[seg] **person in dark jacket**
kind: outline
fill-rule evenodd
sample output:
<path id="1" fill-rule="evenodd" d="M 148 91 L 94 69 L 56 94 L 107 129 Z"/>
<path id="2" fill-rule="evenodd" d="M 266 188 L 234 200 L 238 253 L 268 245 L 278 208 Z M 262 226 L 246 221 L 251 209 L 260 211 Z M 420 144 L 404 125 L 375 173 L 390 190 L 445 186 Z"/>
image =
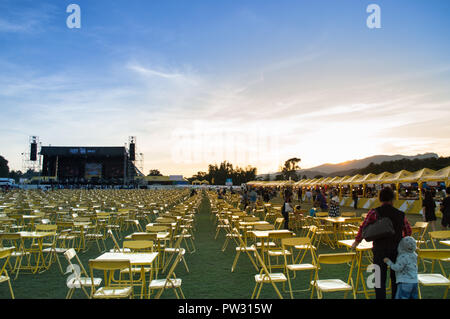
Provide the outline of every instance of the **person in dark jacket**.
<path id="1" fill-rule="evenodd" d="M 290 197 L 286 199 L 285 200 L 281 210 L 282 215 L 284 219 L 284 229 L 289 229 L 289 213 L 294 211 L 292 206 L 291 199 Z"/>
<path id="2" fill-rule="evenodd" d="M 427 189 L 425 192 L 425 196 L 422 204 L 423 208 L 423 217 L 425 222 L 429 222 L 433 231 L 435 231 L 435 229 L 436 213 L 435 215 L 436 204 L 433 198 L 433 196 L 431 190 Z"/>
<path id="3" fill-rule="evenodd" d="M 393 261 L 396 261 L 398 252 L 397 249 L 398 245 L 403 237 L 411 235 L 411 227 L 403 212 L 393 207 L 394 193 L 390 187 L 386 187 L 380 191 L 379 198 L 381 206 L 374 209 L 370 210 L 360 227 L 354 243 L 351 249 L 355 249 L 362 240 L 362 230 L 368 225 L 373 223 L 378 219 L 385 217 L 389 218 L 392 222 L 395 233 L 391 236 L 379 239 L 373 241 L 373 246 L 372 250 L 373 254 L 373 264 L 378 265 L 381 277 L 381 286 L 375 288 L 376 299 L 386 299 L 386 293 L 387 264 L 384 263 L 384 258 L 388 258 Z M 395 273 L 391 268 L 390 272 L 390 276 L 392 291 L 392 299 L 395 299 L 397 288 Z"/>
<path id="4" fill-rule="evenodd" d="M 443 229 L 446 230 L 449 226 L 450 228 L 450 187 L 447 187 L 446 192 L 447 195 L 442 202 L 441 206 L 442 218 L 441 224 Z"/>
<path id="5" fill-rule="evenodd" d="M 352 194 L 352 198 L 354 202 L 354 208 L 356 211 L 357 207 L 358 199 L 358 194 L 356 190 L 353 190 Z"/>
<path id="6" fill-rule="evenodd" d="M 301 204 L 303 202 L 302 197 L 302 187 L 299 187 L 297 193 L 298 191 L 298 200 Z"/>

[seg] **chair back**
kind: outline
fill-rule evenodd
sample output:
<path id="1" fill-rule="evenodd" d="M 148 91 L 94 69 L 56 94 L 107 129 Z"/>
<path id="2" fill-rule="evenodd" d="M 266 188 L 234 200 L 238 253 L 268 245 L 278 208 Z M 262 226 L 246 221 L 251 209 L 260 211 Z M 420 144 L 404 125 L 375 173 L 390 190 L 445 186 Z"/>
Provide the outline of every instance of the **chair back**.
<path id="1" fill-rule="evenodd" d="M 258 225 L 254 225 L 253 229 L 256 231 L 260 231 L 273 230 L 275 229 L 274 225 L 270 224 L 256 224 Z"/>
<path id="2" fill-rule="evenodd" d="M 449 259 L 450 257 L 450 249 L 418 249 L 417 252 L 418 252 L 418 256 L 419 258 L 435 260 Z"/>
<path id="3" fill-rule="evenodd" d="M 131 252 L 152 252 L 153 250 L 153 241 L 145 240 L 132 240 L 130 241 L 124 241 L 123 244 L 123 249 L 127 248 L 131 250 Z"/>
<path id="4" fill-rule="evenodd" d="M 155 233 L 149 234 L 151 233 L 136 233 L 131 235 L 131 238 L 133 241 L 138 240 L 155 241 L 157 240 L 157 234 Z"/>

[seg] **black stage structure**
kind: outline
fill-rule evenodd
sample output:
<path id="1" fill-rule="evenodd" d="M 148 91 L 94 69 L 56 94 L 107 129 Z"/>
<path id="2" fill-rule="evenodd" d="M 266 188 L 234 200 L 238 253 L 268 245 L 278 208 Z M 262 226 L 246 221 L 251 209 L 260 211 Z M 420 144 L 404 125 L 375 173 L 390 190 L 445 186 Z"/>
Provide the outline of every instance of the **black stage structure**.
<path id="1" fill-rule="evenodd" d="M 42 176 L 54 177 L 60 184 L 97 184 L 119 185 L 132 184 L 135 176 L 143 174 L 137 169 L 125 147 L 85 147 L 47 146 L 42 146 L 40 153 L 43 157 Z"/>

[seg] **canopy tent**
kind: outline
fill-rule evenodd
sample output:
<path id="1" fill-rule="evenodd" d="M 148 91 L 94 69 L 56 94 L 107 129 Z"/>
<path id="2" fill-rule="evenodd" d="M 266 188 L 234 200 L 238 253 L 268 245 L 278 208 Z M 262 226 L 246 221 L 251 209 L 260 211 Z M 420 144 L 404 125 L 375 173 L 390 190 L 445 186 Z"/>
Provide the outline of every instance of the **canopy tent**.
<path id="1" fill-rule="evenodd" d="M 306 182 L 310 181 L 307 179 L 303 179 L 299 181 L 294 184 L 294 186 L 303 186 Z"/>
<path id="2" fill-rule="evenodd" d="M 432 173 L 434 174 L 424 176 L 420 178 L 420 181 L 423 182 L 428 182 L 432 181 L 439 182 L 445 182 L 447 186 L 450 184 L 450 166 L 449 166 Z"/>
<path id="3" fill-rule="evenodd" d="M 330 180 L 327 181 L 327 185 L 334 185 L 335 181 L 342 179 L 342 177 L 338 176 L 334 176 L 336 177 L 330 177 Z"/>
<path id="4" fill-rule="evenodd" d="M 415 172 L 411 173 L 411 175 L 406 176 L 399 178 L 398 182 L 401 183 L 412 183 L 419 182 L 420 179 L 426 177 L 426 176 L 430 176 L 436 173 L 436 171 L 426 168 L 424 168 Z"/>
<path id="5" fill-rule="evenodd" d="M 340 184 L 343 185 L 341 184 L 345 184 L 352 185 L 353 183 L 353 181 L 355 181 L 363 177 L 362 175 L 358 174 L 353 176 L 352 176 L 345 180 L 342 180 Z"/>
<path id="6" fill-rule="evenodd" d="M 340 177 L 336 178 L 332 181 L 329 182 L 329 185 L 336 186 L 341 184 L 341 182 L 351 177 L 349 176 L 343 176 L 345 177 Z"/>
<path id="7" fill-rule="evenodd" d="M 381 182 L 384 184 L 395 184 L 400 183 L 398 182 L 413 174 L 410 172 L 405 170 L 401 170 L 401 171 L 395 173 L 388 177 L 382 179 Z"/>
<path id="8" fill-rule="evenodd" d="M 315 180 L 315 181 L 310 183 L 309 185 L 312 186 L 317 186 L 321 185 L 321 182 L 326 178 L 322 177 Z"/>
<path id="9" fill-rule="evenodd" d="M 332 177 L 327 177 L 325 178 L 321 181 L 320 181 L 319 185 L 325 186 L 323 185 L 328 185 L 329 181 L 333 179 Z"/>
<path id="10" fill-rule="evenodd" d="M 314 179 L 310 179 L 306 181 L 303 185 L 304 186 L 312 186 L 312 184 L 316 182 L 318 179 L 316 178 Z"/>
<path id="11" fill-rule="evenodd" d="M 371 173 L 370 174 L 364 175 L 360 175 L 360 177 L 358 178 L 353 178 L 350 183 L 353 185 L 357 185 L 366 184 L 366 180 L 367 180 L 374 177 L 376 175 Z"/>
<path id="12" fill-rule="evenodd" d="M 379 184 L 383 183 L 383 180 L 388 178 L 392 176 L 392 173 L 386 172 L 382 172 L 384 173 L 381 173 L 365 180 L 365 183 L 368 184 Z"/>

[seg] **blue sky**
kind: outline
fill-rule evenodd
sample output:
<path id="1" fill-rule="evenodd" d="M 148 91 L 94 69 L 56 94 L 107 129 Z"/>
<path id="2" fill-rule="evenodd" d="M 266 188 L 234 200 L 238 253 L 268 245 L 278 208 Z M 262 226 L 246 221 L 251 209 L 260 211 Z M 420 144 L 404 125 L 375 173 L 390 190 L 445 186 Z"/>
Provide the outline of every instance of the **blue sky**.
<path id="1" fill-rule="evenodd" d="M 302 158 L 301 166 L 309 167 L 328 162 L 338 162 L 379 154 L 413 154 L 430 151 L 450 156 L 450 80 L 449 1 L 375 1 L 245 1 L 141 1 L 137 0 L 121 1 L 90 0 L 50 1 L 0 0 L 0 117 L 3 123 L 0 136 L 0 154 L 8 159 L 12 169 L 22 169 L 21 153 L 27 149 L 28 135 L 38 135 L 44 145 L 123 145 L 131 135 L 137 136 L 138 148 L 145 156 L 145 169 L 158 168 L 164 173 L 190 175 L 206 168 L 209 163 L 226 159 L 238 165 L 255 165 L 263 173 L 276 170 L 283 161 L 293 156 Z M 74 2 L 81 7 L 81 29 L 68 29 L 66 7 Z M 366 7 L 373 2 L 381 7 L 381 29 L 368 29 Z"/>

